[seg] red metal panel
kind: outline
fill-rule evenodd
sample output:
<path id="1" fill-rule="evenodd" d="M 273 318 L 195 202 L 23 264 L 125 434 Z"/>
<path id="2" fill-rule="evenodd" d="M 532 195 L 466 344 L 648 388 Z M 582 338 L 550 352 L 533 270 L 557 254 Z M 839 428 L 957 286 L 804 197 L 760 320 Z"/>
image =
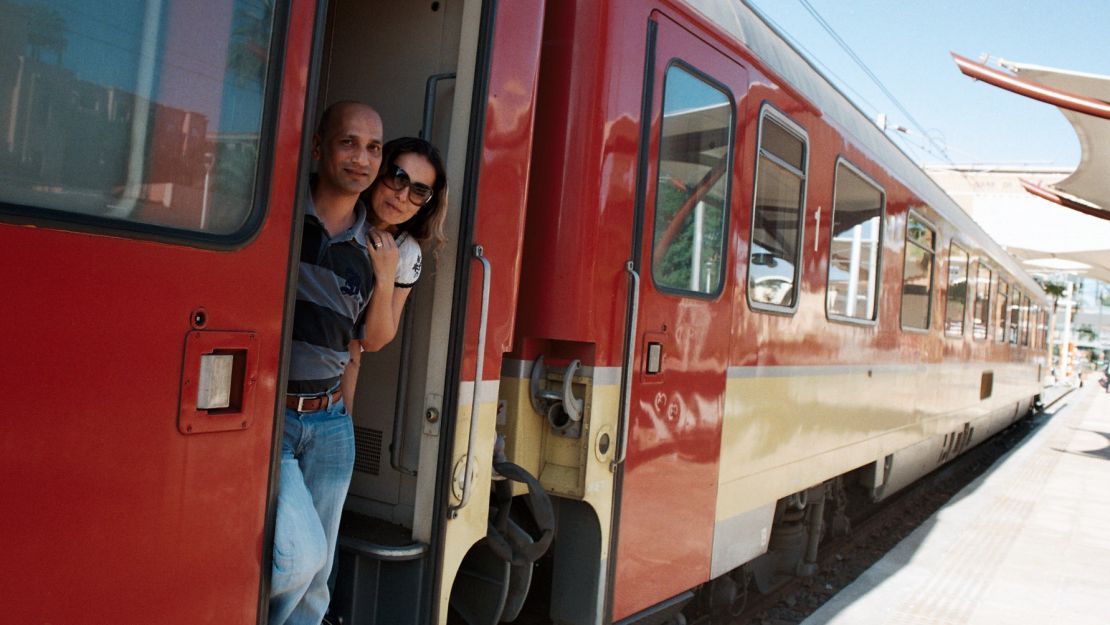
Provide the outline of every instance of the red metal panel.
<path id="1" fill-rule="evenodd" d="M 530 179 L 530 167 L 543 21 L 544 1 L 498 3 L 489 73 L 480 169 L 478 178 L 477 205 L 473 241 L 482 246 L 492 271 L 484 379 L 499 379 L 501 356 L 510 348 L 520 279 L 525 206 Z M 473 263 L 468 300 L 468 315 L 463 379 L 473 380 L 478 329 L 482 276 L 477 263 Z"/>
<path id="2" fill-rule="evenodd" d="M 5 537 L 4 574 L 0 595 L 5 621 L 25 623 L 253 623 L 257 620 L 265 510 L 280 353 L 298 159 L 315 7 L 311 0 L 293 0 L 286 46 L 271 187 L 262 228 L 248 245 L 234 251 L 218 251 L 124 238 L 0 224 L 0 259 L 6 303 L 0 374 L 6 388 L 0 437 L 0 496 L 6 511 L 0 518 L 0 533 Z M 238 431 L 184 435 L 177 428 L 185 337 L 191 329 L 191 312 L 201 306 L 208 312 L 207 329 L 255 332 L 259 355 L 254 422 Z"/>
<path id="3" fill-rule="evenodd" d="M 613 2 L 562 2 L 549 5 L 547 17 L 534 165 L 535 172 L 531 185 L 521 299 L 515 357 L 533 359 L 540 348 L 532 339 L 553 339 L 572 342 L 580 348 L 575 354 L 561 353 L 561 357 L 582 359 L 584 365 L 620 366 L 628 280 L 624 268 L 631 255 L 630 226 L 635 194 L 636 165 L 639 146 L 643 66 L 647 12 L 641 3 Z"/>

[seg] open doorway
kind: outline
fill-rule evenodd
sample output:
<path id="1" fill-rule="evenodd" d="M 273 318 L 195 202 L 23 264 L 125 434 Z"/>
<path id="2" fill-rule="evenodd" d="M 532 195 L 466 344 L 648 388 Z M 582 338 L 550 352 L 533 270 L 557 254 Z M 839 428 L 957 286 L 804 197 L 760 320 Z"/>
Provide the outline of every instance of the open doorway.
<path id="1" fill-rule="evenodd" d="M 332 614 L 344 623 L 416 623 L 422 620 L 422 592 L 431 564 L 437 464 L 441 455 L 438 427 L 429 429 L 426 414 L 441 407 L 449 337 L 459 226 L 458 192 L 448 206 L 448 244 L 439 250 L 425 249 L 422 275 L 409 297 L 397 337 L 379 352 L 364 354 L 352 414 L 356 443 L 356 460 L 340 533 Z M 370 103 L 382 115 L 385 140 L 403 136 L 421 136 L 436 145 L 444 156 L 451 186 L 461 188 L 464 175 L 470 101 L 469 76 L 473 76 L 474 43 L 461 34 L 476 31 L 480 12 L 473 2 L 395 2 L 383 0 L 336 0 L 330 3 L 326 18 L 316 105 L 318 112 L 340 99 Z"/>

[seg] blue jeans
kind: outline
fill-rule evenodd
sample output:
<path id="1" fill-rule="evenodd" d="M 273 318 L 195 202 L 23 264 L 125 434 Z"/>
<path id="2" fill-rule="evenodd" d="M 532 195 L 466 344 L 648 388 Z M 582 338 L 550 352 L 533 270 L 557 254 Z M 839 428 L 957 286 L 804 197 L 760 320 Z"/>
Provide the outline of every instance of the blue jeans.
<path id="1" fill-rule="evenodd" d="M 286 408 L 276 515 L 269 617 L 269 625 L 319 625 L 329 605 L 328 578 L 332 568 L 342 508 L 351 479 L 355 454 L 353 426 L 341 400 L 328 408 L 305 414 Z"/>

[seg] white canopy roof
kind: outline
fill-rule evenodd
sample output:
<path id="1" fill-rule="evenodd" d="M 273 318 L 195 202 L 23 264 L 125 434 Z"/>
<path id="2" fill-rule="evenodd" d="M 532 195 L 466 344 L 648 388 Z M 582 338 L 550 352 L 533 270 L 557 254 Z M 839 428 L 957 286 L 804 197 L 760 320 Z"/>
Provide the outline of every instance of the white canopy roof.
<path id="1" fill-rule="evenodd" d="M 1052 252 L 1014 247 L 1008 247 L 1007 251 L 1022 261 L 1029 271 L 1042 271 L 1081 274 L 1101 281 L 1110 283 L 1110 250 L 1105 249 L 1063 252 Z"/>
<path id="2" fill-rule="evenodd" d="M 1110 138 L 1110 119 L 1079 112 L 1060 107 L 1060 111 L 1074 127 L 1081 147 L 1081 162 L 1075 171 L 1067 178 L 1051 186 L 1053 190 L 1061 192 L 1106 211 L 1110 211 Z M 1003 66 L 1009 68 L 1022 78 L 1062 92 L 1080 95 L 1110 103 L 1110 76 L 1082 73 L 1018 63 L 1003 62 Z"/>
<path id="3" fill-rule="evenodd" d="M 1001 61 L 1000 65 L 1014 73 L 1000 71 L 959 55 L 952 54 L 962 72 L 971 77 L 1018 94 L 1056 106 L 1073 126 L 1081 146 L 1081 161 L 1075 171 L 1062 180 L 1046 185 L 1025 183 L 1025 189 L 1032 194 L 1055 203 L 1104 220 L 1110 220 L 1110 77 L 1025 64 Z M 1110 238 L 1094 245 L 1089 242 L 1047 249 L 1043 246 L 1007 248 L 1010 253 L 1021 259 L 1027 267 L 1081 273 L 1110 283 Z"/>

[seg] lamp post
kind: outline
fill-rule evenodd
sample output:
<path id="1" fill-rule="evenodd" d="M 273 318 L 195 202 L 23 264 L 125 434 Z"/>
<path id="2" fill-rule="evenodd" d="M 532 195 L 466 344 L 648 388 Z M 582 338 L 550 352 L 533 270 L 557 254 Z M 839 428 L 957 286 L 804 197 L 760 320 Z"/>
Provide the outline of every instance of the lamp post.
<path id="1" fill-rule="evenodd" d="M 1106 343 L 1106 333 L 1104 330 L 1102 321 L 1103 311 L 1103 299 L 1104 295 L 1103 290 L 1104 284 L 1100 281 L 1095 283 L 1096 287 L 1097 323 L 1097 344 L 1099 352 L 1099 360 L 1106 360 L 1106 350 L 1104 346 Z"/>
<path id="2" fill-rule="evenodd" d="M 1065 286 L 1064 313 L 1064 323 L 1060 361 L 1065 378 L 1070 378 L 1072 373 L 1072 362 L 1071 358 L 1072 338 L 1071 318 L 1073 286 L 1070 275 L 1066 275 Z"/>

